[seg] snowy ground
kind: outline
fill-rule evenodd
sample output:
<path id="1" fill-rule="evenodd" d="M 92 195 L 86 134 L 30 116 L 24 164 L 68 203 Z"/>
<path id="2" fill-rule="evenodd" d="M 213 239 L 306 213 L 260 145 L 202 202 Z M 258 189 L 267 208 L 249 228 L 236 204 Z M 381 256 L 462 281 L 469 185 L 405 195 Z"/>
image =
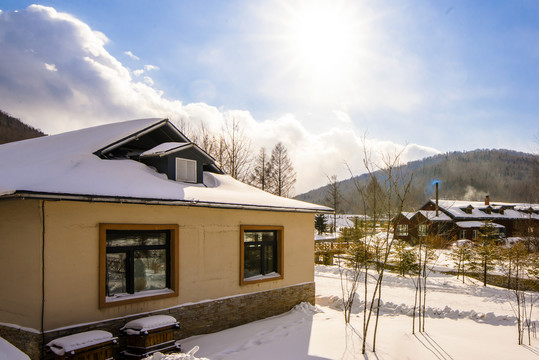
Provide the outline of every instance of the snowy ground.
<path id="1" fill-rule="evenodd" d="M 412 319 L 409 315 L 413 304 L 413 286 L 410 280 L 387 272 L 382 296 L 383 302 L 376 353 L 368 352 L 365 356 L 361 355 L 361 338 L 353 329 L 344 326 L 343 314 L 340 308 L 341 287 L 337 267 L 315 266 L 317 307 L 303 304 L 288 313 L 217 333 L 193 337 L 182 340 L 182 350 L 187 351 L 196 346 L 201 347 L 194 356 L 213 360 L 318 359 L 444 359 L 539 359 L 539 339 L 532 339 L 532 345 L 517 345 L 516 321 L 511 306 L 507 300 L 507 290 L 489 286 L 485 287 L 474 281 L 466 279 L 466 284 L 452 276 L 435 274 L 430 276 L 427 303 L 429 316 L 426 320 L 426 332 L 412 335 Z M 352 324 L 358 332 L 362 322 L 361 300 L 353 310 Z M 179 356 L 167 355 L 164 359 L 179 359 Z M 539 323 L 539 310 L 533 318 Z M 183 359 L 195 359 L 184 355 Z M 373 344 L 369 336 L 369 345 Z"/>
<path id="2" fill-rule="evenodd" d="M 383 302 L 375 354 L 369 350 L 365 356 L 361 355 L 361 338 L 358 334 L 362 325 L 362 294 L 353 310 L 352 323 L 354 328 L 345 326 L 340 305 L 341 286 L 338 268 L 334 266 L 319 266 L 315 267 L 317 305 L 302 304 L 287 313 L 216 333 L 192 337 L 181 341 L 182 349 L 186 352 L 199 346 L 198 352 L 189 354 L 154 355 L 152 360 L 203 359 L 219 360 L 332 359 L 374 359 L 379 360 L 402 359 L 432 359 L 445 360 L 468 359 L 539 359 L 539 339 L 532 338 L 532 345 L 517 345 L 516 320 L 508 296 L 507 290 L 490 286 L 484 287 L 478 282 L 468 278 L 464 284 L 453 276 L 435 273 L 430 276 L 428 286 L 426 332 L 412 335 L 412 323 L 411 312 L 414 292 L 411 280 L 386 272 L 382 296 Z M 12 350 L 0 341 L 0 358 Z M 533 318 L 539 326 L 539 304 L 537 302 Z M 28 359 L 11 354 L 7 358 Z M 368 344 L 372 346 L 372 335 L 368 335 Z"/>

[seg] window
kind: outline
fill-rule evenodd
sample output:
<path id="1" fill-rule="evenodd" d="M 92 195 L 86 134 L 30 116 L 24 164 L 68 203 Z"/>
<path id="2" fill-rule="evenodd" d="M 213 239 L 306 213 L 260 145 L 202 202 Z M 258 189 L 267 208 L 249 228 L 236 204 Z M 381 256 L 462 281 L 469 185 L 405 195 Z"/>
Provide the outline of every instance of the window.
<path id="1" fill-rule="evenodd" d="M 180 181 L 196 183 L 197 181 L 197 164 L 195 160 L 186 159 L 180 158 L 176 158 L 176 181 Z"/>
<path id="2" fill-rule="evenodd" d="M 426 224 L 422 224 L 418 225 L 418 235 L 421 236 L 427 236 L 428 232 L 428 225 Z"/>
<path id="3" fill-rule="evenodd" d="M 281 279 L 283 278 L 283 227 L 279 226 L 240 226 L 241 237 L 240 242 L 241 253 L 240 268 L 240 284 L 243 285 L 257 282 Z"/>
<path id="4" fill-rule="evenodd" d="M 100 224 L 100 307 L 144 300 L 148 300 L 148 297 L 158 298 L 178 295 L 178 263 L 177 259 L 178 239 L 178 225 L 146 225 L 124 224 Z"/>
<path id="5" fill-rule="evenodd" d="M 400 236 L 407 236 L 408 234 L 408 225 L 404 224 L 401 224 L 397 225 L 397 235 Z"/>
<path id="6" fill-rule="evenodd" d="M 472 240 L 477 240 L 478 238 L 478 230 L 474 229 L 472 232 Z"/>
<path id="7" fill-rule="evenodd" d="M 461 229 L 460 231 L 460 235 L 459 238 L 461 239 L 465 239 L 466 237 L 466 231 L 465 229 Z"/>

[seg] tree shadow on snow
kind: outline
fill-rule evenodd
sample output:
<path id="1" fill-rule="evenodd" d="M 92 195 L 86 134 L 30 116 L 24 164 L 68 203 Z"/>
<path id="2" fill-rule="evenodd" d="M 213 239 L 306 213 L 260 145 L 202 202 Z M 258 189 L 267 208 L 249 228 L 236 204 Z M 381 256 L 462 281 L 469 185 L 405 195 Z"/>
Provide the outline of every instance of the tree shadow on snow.
<path id="1" fill-rule="evenodd" d="M 523 347 L 531 352 L 536 355 L 539 356 L 539 348 L 536 347 L 523 344 L 522 347 Z"/>
<path id="2" fill-rule="evenodd" d="M 428 350 L 433 353 L 436 358 L 442 360 L 453 360 L 453 357 L 447 352 L 426 332 L 423 332 L 418 334 L 414 334 L 414 337 Z"/>

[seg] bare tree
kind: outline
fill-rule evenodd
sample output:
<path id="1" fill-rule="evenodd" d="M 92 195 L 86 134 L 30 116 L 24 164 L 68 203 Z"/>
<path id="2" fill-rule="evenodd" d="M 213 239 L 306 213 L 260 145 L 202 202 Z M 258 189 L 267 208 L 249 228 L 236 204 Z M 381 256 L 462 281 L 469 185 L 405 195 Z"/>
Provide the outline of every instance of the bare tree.
<path id="1" fill-rule="evenodd" d="M 366 276 L 366 273 L 362 273 L 362 269 L 368 265 L 365 264 L 372 260 L 373 255 L 365 245 L 363 229 L 357 218 L 354 221 L 354 226 L 343 228 L 339 238 L 341 248 L 346 248 L 346 254 L 344 257 L 345 261 L 338 261 L 342 296 L 343 298 L 343 306 L 345 321 L 346 324 L 350 324 L 350 318 L 352 310 L 357 294 L 357 290 L 360 284 L 361 275 Z"/>
<path id="2" fill-rule="evenodd" d="M 288 156 L 287 150 L 281 142 L 277 143 L 272 151 L 271 158 L 271 183 L 270 192 L 280 196 L 289 196 L 296 181 L 296 173 Z"/>
<path id="3" fill-rule="evenodd" d="M 335 232 L 337 227 L 336 220 L 336 215 L 340 212 L 341 208 L 342 195 L 341 195 L 339 187 L 339 183 L 337 180 L 337 175 L 327 176 L 328 180 L 326 198 L 325 196 L 324 202 L 329 206 L 334 209 L 333 216 L 333 223 L 331 226 L 332 232 Z"/>
<path id="4" fill-rule="evenodd" d="M 227 119 L 223 137 L 219 142 L 218 150 L 224 150 L 224 154 L 225 156 L 221 165 L 224 171 L 236 179 L 243 181 L 248 177 L 248 169 L 251 158 L 251 145 L 250 140 L 244 134 L 243 130 L 240 126 L 239 121 L 233 116 Z"/>
<path id="5" fill-rule="evenodd" d="M 195 143 L 207 153 L 213 156 L 218 152 L 218 147 L 219 139 L 209 132 L 204 123 L 202 123 L 197 131 L 191 131 L 191 140 Z"/>
<path id="6" fill-rule="evenodd" d="M 269 183 L 271 175 L 271 163 L 269 158 L 264 147 L 262 147 L 257 155 L 249 181 L 251 185 L 255 186 L 263 190 L 268 190 Z"/>
<path id="7" fill-rule="evenodd" d="M 392 240 L 391 221 L 385 221 L 386 226 L 381 233 L 377 233 L 377 224 L 381 217 L 391 219 L 394 215 L 402 212 L 412 181 L 411 175 L 407 175 L 400 163 L 401 152 L 391 156 L 383 154 L 381 155 L 382 161 L 381 165 L 376 165 L 371 159 L 364 142 L 363 148 L 364 152 L 364 163 L 369 180 L 367 184 L 363 184 L 353 176 L 355 186 L 362 203 L 365 219 L 370 215 L 370 220 L 363 222 L 364 226 L 363 230 L 364 236 L 362 249 L 365 255 L 361 258 L 367 259 L 369 250 L 374 252 L 375 262 L 365 261 L 353 268 L 364 271 L 364 298 L 362 341 L 362 354 L 365 354 L 367 337 L 371 319 L 374 312 L 375 320 L 372 349 L 376 352 L 376 342 L 382 295 L 382 284 L 385 270 L 391 250 Z M 370 301 L 366 301 L 369 297 L 368 284 L 368 277 L 373 278 L 375 282 L 370 297 Z M 373 264 L 375 272 L 370 271 Z M 359 275 L 352 278 L 359 280 Z"/>
<path id="8" fill-rule="evenodd" d="M 439 244 L 440 242 L 437 235 L 432 234 L 427 236 L 420 236 L 418 242 L 418 265 L 417 278 L 414 284 L 416 289 L 414 302 L 412 334 L 415 334 L 416 312 L 416 308 L 418 311 L 418 328 L 419 332 L 425 332 L 425 325 L 427 293 L 427 282 L 429 275 L 432 273 L 441 253 L 435 251 L 434 244 Z"/>
<path id="9" fill-rule="evenodd" d="M 510 248 L 502 249 L 501 253 L 501 257 L 498 264 L 507 278 L 508 299 L 517 320 L 518 345 L 524 344 L 524 336 L 527 329 L 528 340 L 528 344 L 531 345 L 531 337 L 532 329 L 535 323 L 532 319 L 533 308 L 538 299 L 537 293 L 533 291 L 526 292 L 521 284 L 523 277 L 536 282 L 539 278 L 539 259 L 536 253 L 528 253 L 524 242 L 519 242 Z"/>

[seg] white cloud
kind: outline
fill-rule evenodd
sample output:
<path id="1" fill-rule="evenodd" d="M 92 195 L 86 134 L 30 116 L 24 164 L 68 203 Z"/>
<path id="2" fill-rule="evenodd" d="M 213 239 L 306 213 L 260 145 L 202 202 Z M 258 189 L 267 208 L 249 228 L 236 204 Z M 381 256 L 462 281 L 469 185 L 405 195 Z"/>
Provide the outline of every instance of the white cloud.
<path id="1" fill-rule="evenodd" d="M 132 53 L 131 51 L 125 51 L 124 54 L 131 58 L 135 60 L 140 60 L 140 58 Z"/>
<path id="2" fill-rule="evenodd" d="M 155 71 L 159 70 L 159 67 L 154 65 L 145 65 L 144 67 L 145 71 L 153 71 L 151 70 Z"/>
<path id="3" fill-rule="evenodd" d="M 50 134 L 105 123 L 145 117 L 166 117 L 189 133 L 203 122 L 207 129 L 214 132 L 221 131 L 227 116 L 235 116 L 244 126 L 245 134 L 252 139 L 253 154 L 263 145 L 269 152 L 279 140 L 286 146 L 298 174 L 296 188 L 296 194 L 326 184 L 326 175 L 338 174 L 339 179 L 349 178 L 350 174 L 345 165 L 346 161 L 354 175 L 362 173 L 362 143 L 347 111 L 341 109 L 333 111 L 327 120 L 324 131 L 316 133 L 296 116 L 291 114 L 284 114 L 262 121 L 254 119 L 249 111 L 219 109 L 205 103 L 184 104 L 178 100 L 167 99 L 161 90 L 155 88 L 152 78 L 144 76 L 142 82 L 134 80 L 131 75 L 140 76 L 146 72 L 159 70 L 158 66 L 148 65 L 132 73 L 106 50 L 107 37 L 69 14 L 59 13 L 52 8 L 33 4 L 24 11 L 0 13 L 0 46 L 2 53 L 0 62 L 0 108 L 20 118 L 25 122 Z M 406 160 L 434 153 L 436 150 L 410 144 L 405 153 Z M 214 96 L 215 88 L 210 81 L 202 81 L 193 85 L 199 87 L 202 100 Z M 398 148 L 399 144 L 370 140 L 369 146 L 390 149 Z"/>
<path id="4" fill-rule="evenodd" d="M 160 69 L 158 66 L 150 65 L 146 65 L 145 64 L 144 69 L 138 69 L 133 71 L 133 73 L 135 76 L 139 76 L 149 71 L 156 71 Z M 144 77 L 145 81 L 147 82 L 146 77 Z M 153 85 L 153 80 L 152 83 L 151 85 Z"/>
<path id="5" fill-rule="evenodd" d="M 53 64 L 49 64 L 45 63 L 45 68 L 50 71 L 55 72 L 57 72 L 58 71 L 55 65 Z"/>

